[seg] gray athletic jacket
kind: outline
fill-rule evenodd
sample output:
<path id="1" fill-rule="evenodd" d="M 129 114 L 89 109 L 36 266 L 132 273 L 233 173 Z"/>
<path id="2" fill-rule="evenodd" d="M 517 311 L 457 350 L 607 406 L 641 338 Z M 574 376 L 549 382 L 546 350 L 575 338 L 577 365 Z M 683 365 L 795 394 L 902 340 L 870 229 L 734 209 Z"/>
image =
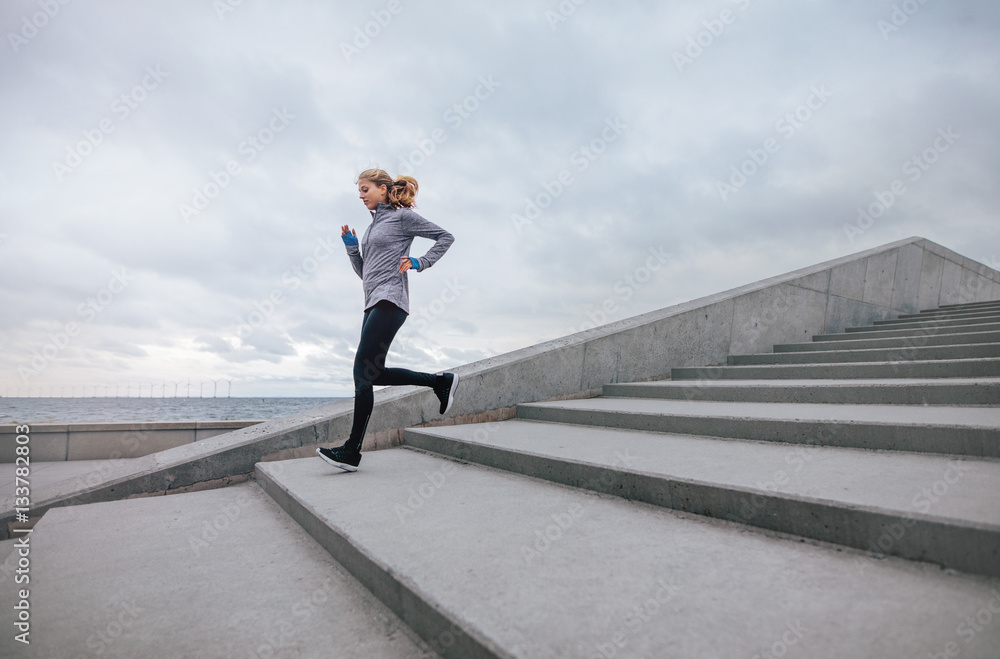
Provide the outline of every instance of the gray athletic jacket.
<path id="1" fill-rule="evenodd" d="M 453 235 L 408 208 L 402 207 L 394 209 L 389 204 L 379 203 L 375 211 L 371 211 L 373 219 L 360 241 L 360 245 L 347 245 L 346 249 L 354 269 L 363 282 L 366 311 L 382 299 L 391 301 L 409 314 L 408 280 L 407 273 L 398 272 L 402 256 L 409 256 L 409 249 L 415 236 L 425 237 L 436 241 L 424 256 L 418 257 L 421 272 L 431 267 L 448 249 L 454 241 Z"/>

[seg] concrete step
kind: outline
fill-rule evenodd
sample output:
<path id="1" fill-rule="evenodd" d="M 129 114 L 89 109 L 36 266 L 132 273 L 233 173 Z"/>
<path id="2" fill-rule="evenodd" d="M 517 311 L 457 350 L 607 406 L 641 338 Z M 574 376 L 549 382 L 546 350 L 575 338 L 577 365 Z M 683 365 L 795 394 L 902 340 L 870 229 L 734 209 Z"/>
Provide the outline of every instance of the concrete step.
<path id="1" fill-rule="evenodd" d="M 848 350 L 797 352 L 782 352 L 746 355 L 731 355 L 726 359 L 729 365 L 788 364 L 835 363 L 887 361 L 893 362 L 910 361 L 945 360 L 980 358 L 1000 358 L 1000 343 L 933 346 L 914 346 L 895 348 L 875 348 Z"/>
<path id="2" fill-rule="evenodd" d="M 1000 314 L 1000 308 L 979 308 L 975 309 L 949 310 L 936 309 L 932 310 L 924 310 L 917 313 L 904 313 L 899 315 L 897 319 L 912 319 L 914 318 L 927 319 L 933 318 L 942 320 L 947 319 L 959 319 L 977 315 L 996 314 Z"/>
<path id="3" fill-rule="evenodd" d="M 31 486 L 34 493 L 41 492 L 59 483 L 71 480 L 80 483 L 92 482 L 99 475 L 107 472 L 112 466 L 133 464 L 134 458 L 123 458 L 115 460 L 30 461 Z M 13 510 L 15 506 L 15 489 L 17 464 L 13 462 L 0 463 L 0 510 Z"/>
<path id="4" fill-rule="evenodd" d="M 808 352 L 830 350 L 845 350 L 887 348 L 935 345 L 962 345 L 1000 342 L 1000 329 L 992 332 L 981 332 L 925 335 L 919 336 L 873 338 L 866 336 L 862 338 L 852 335 L 847 340 L 835 341 L 818 341 L 784 344 L 778 344 L 773 347 L 775 353 L 794 352 Z"/>
<path id="5" fill-rule="evenodd" d="M 615 398 L 591 398 L 573 400 L 519 404 L 516 411 L 517 418 L 568 424 L 585 425 L 786 443 L 897 451 L 925 452 L 961 456 L 1000 458 L 1000 407 L 986 407 L 754 403 Z"/>
<path id="6" fill-rule="evenodd" d="M 956 639 L 956 625 L 995 598 L 996 585 L 988 577 L 943 571 L 938 567 L 891 557 L 874 561 L 868 553 L 631 501 L 428 454 L 408 447 L 367 453 L 358 473 L 339 472 L 315 458 L 257 465 L 257 481 L 339 561 L 445 657 L 706 657 L 771 656 L 850 657 L 921 656 Z M 1000 625 L 985 626 L 961 646 L 966 656 L 984 656 L 1000 645 Z"/>
<path id="7" fill-rule="evenodd" d="M 746 381 L 678 380 L 605 384 L 602 390 L 603 397 L 654 398 L 673 400 L 705 400 L 743 402 L 909 405 L 997 405 L 1000 400 L 1000 378 L 938 378 L 934 379 L 810 380 L 754 380 Z"/>
<path id="8" fill-rule="evenodd" d="M 872 328 L 884 329 L 888 326 L 945 327 L 952 327 L 993 322 L 1000 322 L 1000 312 L 988 313 L 984 312 L 959 318 L 937 319 L 911 318 L 882 320 L 874 321 Z M 848 328 L 847 331 L 862 331 L 866 328 L 860 327 L 858 328 Z"/>
<path id="9" fill-rule="evenodd" d="M 495 468 L 674 509 L 877 552 L 877 540 L 889 526 L 898 525 L 907 532 L 887 545 L 886 553 L 908 559 L 930 561 L 957 570 L 1000 577 L 1000 507 L 988 493 L 1000 492 L 1000 461 L 957 459 L 937 455 L 899 454 L 814 446 L 792 448 L 768 443 L 517 420 L 494 423 L 406 429 L 404 441 L 408 445 Z"/>
<path id="10" fill-rule="evenodd" d="M 965 309 L 988 308 L 1000 308 L 1000 300 L 995 300 L 991 301 L 987 301 L 971 303 L 948 305 L 942 305 L 938 308 L 944 310 L 951 309 Z"/>
<path id="11" fill-rule="evenodd" d="M 204 491 L 55 508 L 48 511 L 30 532 L 30 585 L 30 598 L 31 646 L 13 641 L 12 614 L 0 639 L 0 657 L 111 657 L 382 657 L 411 658 L 435 656 L 422 640 L 343 568 L 252 481 L 237 485 Z M 13 610 L 15 586 L 12 575 L 5 575 L 2 584 L 4 607 Z"/>
<path id="12" fill-rule="evenodd" d="M 868 327 L 847 328 L 847 332 L 834 334 L 819 334 L 812 337 L 813 342 L 849 341 L 853 340 L 906 337 L 927 337 L 947 334 L 952 335 L 1000 331 L 1000 323 L 986 323 L 974 325 L 949 327 L 936 327 L 930 323 L 926 327 L 881 329 Z M 857 335 L 861 331 L 865 331 L 863 336 Z"/>
<path id="13" fill-rule="evenodd" d="M 929 360 L 922 361 L 815 364 L 790 364 L 738 366 L 679 367 L 671 369 L 671 380 L 708 380 L 731 379 L 737 380 L 782 379 L 925 378 L 975 378 L 1000 376 L 1000 358 L 979 359 Z"/>

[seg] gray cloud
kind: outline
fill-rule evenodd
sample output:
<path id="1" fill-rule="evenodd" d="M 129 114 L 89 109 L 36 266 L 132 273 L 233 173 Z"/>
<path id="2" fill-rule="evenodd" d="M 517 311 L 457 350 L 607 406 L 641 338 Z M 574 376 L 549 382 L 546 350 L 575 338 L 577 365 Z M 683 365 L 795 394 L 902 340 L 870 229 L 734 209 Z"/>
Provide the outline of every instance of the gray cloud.
<path id="1" fill-rule="evenodd" d="M 454 233 L 457 242 L 433 269 L 410 276 L 411 314 L 393 345 L 388 364 L 434 372 L 576 331 L 610 300 L 613 321 L 912 235 L 926 236 L 974 259 L 997 260 L 998 82 L 1000 5 L 930 1 L 890 31 L 894 1 L 746 1 L 585 3 L 556 20 L 559 3 L 410 2 L 349 60 L 342 51 L 386 4 L 244 2 L 220 17 L 211 3 L 189 0 L 151 7 L 128 2 L 67 3 L 28 39 L 20 33 L 40 8 L 36 1 L 15 0 L 0 8 L 6 43 L 0 58 L 2 140 L 0 216 L 0 383 L 7 387 L 232 377 L 234 395 L 353 395 L 351 370 L 363 311 L 363 294 L 338 237 L 344 223 L 361 235 L 371 218 L 356 198 L 356 173 L 376 162 L 393 173 L 410 168 L 421 183 L 418 212 Z M 896 179 L 907 186 L 882 217 L 858 236 L 844 229 Z M 912 181 L 913 163 L 949 128 L 960 136 Z M 777 147 L 734 192 L 719 191 L 769 140 Z M 517 225 L 532 201 L 546 206 L 529 224 Z M 602 130 L 617 119 L 626 128 L 602 144 Z M 645 276 L 651 247 L 668 256 Z M 419 257 L 432 243 L 416 238 L 411 253 Z M 110 283 L 123 270 L 126 285 Z M 830 91 L 820 104 L 815 89 Z"/>

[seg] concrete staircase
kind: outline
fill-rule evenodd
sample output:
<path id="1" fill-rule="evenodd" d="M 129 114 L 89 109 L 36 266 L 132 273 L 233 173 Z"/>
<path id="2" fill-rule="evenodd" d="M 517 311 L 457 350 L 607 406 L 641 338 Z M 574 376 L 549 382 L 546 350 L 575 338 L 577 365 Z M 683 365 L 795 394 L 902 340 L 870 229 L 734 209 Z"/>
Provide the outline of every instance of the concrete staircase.
<path id="1" fill-rule="evenodd" d="M 601 396 L 516 405 L 516 417 L 502 422 L 407 428 L 403 447 L 366 452 L 358 473 L 340 472 L 315 457 L 256 462 L 255 480 L 201 491 L 60 506 L 49 509 L 30 533 L 32 645 L 16 643 L 12 630 L 0 637 L 0 656 L 241 657 L 550 657 L 615 658 L 928 657 L 997 658 L 1000 636 L 1000 301 L 945 307 L 773 348 L 774 353 L 730 356 L 726 365 L 672 369 L 671 379 L 605 384 Z M 1 542 L 0 601 L 17 602 L 18 551 L 10 540 Z M 134 459 L 147 464 L 199 446 Z"/>
<path id="2" fill-rule="evenodd" d="M 258 484 L 338 561 L 440 656 L 460 657 L 996 657 L 1000 642 L 1000 301 L 944 307 L 775 348 L 772 354 L 730 356 L 726 366 L 673 369 L 670 380 L 606 384 L 600 397 L 518 405 L 516 418 L 504 422 L 406 429 L 404 447 L 366 453 L 359 473 L 341 473 L 315 458 L 257 463 Z"/>

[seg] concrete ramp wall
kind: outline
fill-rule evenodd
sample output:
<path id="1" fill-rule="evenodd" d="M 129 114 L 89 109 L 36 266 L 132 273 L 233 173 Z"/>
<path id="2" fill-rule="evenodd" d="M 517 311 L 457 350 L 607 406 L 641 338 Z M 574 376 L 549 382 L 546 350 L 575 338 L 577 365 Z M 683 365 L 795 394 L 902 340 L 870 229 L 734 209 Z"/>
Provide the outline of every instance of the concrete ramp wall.
<path id="1" fill-rule="evenodd" d="M 401 443 L 402 428 L 508 418 L 513 405 L 562 397 L 598 395 L 603 384 L 665 378 L 673 367 L 724 364 L 728 355 L 770 352 L 774 344 L 807 341 L 814 334 L 831 333 L 912 312 L 944 305 L 1000 299 L 1000 273 L 925 239 L 914 237 L 682 304 L 654 311 L 451 369 L 463 379 L 450 418 L 440 418 L 437 399 L 428 388 L 390 387 L 375 391 L 375 409 L 367 430 L 365 451 Z M 315 445 L 341 444 L 349 434 L 354 400 L 347 400 L 131 460 L 122 460 L 85 477 L 33 492 L 32 518 L 36 518 L 50 507 L 209 487 L 249 477 L 258 461 L 307 455 Z M 0 533 L 6 537 L 14 516 L 12 505 L 5 505 Z"/>
<path id="2" fill-rule="evenodd" d="M 259 420 L 212 420 L 206 421 L 160 422 L 60 423 L 45 423 L 31 424 L 31 459 L 38 462 L 131 458 L 138 457 L 223 434 L 262 422 Z M 17 457 L 15 451 L 19 424 L 0 424 L 0 463 L 13 463 Z"/>

